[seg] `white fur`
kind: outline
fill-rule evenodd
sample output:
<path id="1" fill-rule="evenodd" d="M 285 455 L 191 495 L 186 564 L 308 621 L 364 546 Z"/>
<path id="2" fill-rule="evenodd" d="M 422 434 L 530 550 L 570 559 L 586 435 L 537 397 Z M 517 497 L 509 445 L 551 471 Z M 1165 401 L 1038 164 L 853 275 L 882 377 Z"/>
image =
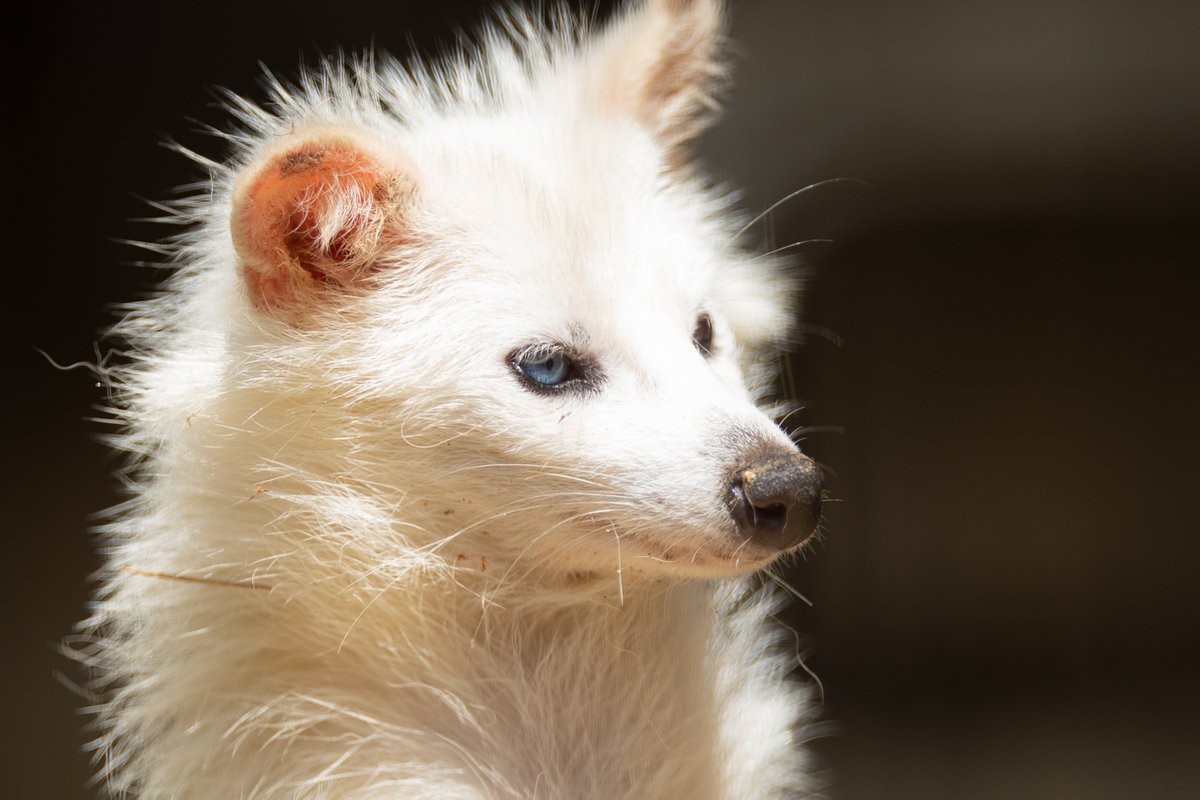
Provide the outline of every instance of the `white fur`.
<path id="1" fill-rule="evenodd" d="M 793 662 L 769 619 L 779 603 L 750 573 L 770 560 L 724 544 L 730 522 L 719 498 L 746 440 L 791 443 L 753 403 L 770 383 L 772 355 L 786 326 L 789 286 L 772 261 L 743 252 L 729 199 L 681 163 L 680 152 L 702 124 L 719 71 L 711 53 L 699 53 L 700 70 L 658 110 L 626 101 L 632 51 L 652 63 L 656 44 L 679 20 L 715 37 L 722 12 L 713 2 L 664 0 L 627 12 L 604 34 L 579 41 L 565 20 L 548 31 L 518 15 L 484 36 L 480 53 L 435 67 L 333 62 L 290 88 L 274 81 L 266 108 L 230 98 L 237 125 L 228 161 L 209 162 L 212 182 L 177 211 L 189 231 L 174 243 L 176 273 L 160 298 L 132 305 L 117 331 L 131 343 L 129 366 L 114 374 L 132 497 L 108 526 L 109 557 L 95 611 L 77 648 L 96 672 L 102 777 L 111 793 L 150 798 L 662 798 L 776 798 L 812 790 L 799 751 L 808 694 L 784 679 Z M 376 254 L 366 287 L 305 305 L 301 316 L 274 314 L 250 303 L 229 227 L 237 186 L 280 146 L 329 131 L 360 138 L 399 164 L 419 197 L 404 218 L 420 235 Z M 506 358 L 525 343 L 579 335 L 604 367 L 605 382 L 594 394 L 545 397 L 522 388 Z M 718 351 L 707 361 L 690 342 L 698 310 L 714 317 Z"/>

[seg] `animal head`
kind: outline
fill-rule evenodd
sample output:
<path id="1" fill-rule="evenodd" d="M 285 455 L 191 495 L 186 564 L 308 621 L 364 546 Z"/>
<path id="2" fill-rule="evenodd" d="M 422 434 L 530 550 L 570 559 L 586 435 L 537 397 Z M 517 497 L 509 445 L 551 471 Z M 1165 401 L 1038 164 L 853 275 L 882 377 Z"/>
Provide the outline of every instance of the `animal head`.
<path id="1" fill-rule="evenodd" d="M 244 424 L 272 444 L 261 448 L 263 468 L 292 479 L 296 495 L 329 495 L 322 526 L 354 528 L 346 493 L 396 519 L 364 528 L 382 553 L 394 545 L 439 554 L 448 561 L 478 556 L 553 572 L 609 569 L 701 576 L 736 574 L 758 568 L 807 539 L 820 517 L 820 471 L 756 405 L 771 378 L 770 361 L 788 326 L 791 285 L 773 261 L 744 251 L 730 200 L 691 169 L 687 149 L 711 119 L 724 72 L 719 58 L 724 15 L 717 0 L 651 0 L 582 42 L 513 24 L 507 36 L 493 34 L 485 57 L 411 75 L 392 65 L 328 68 L 298 89 L 275 88 L 279 113 L 241 106 L 246 145 L 211 235 L 237 269 L 232 383 L 259 396 Z"/>

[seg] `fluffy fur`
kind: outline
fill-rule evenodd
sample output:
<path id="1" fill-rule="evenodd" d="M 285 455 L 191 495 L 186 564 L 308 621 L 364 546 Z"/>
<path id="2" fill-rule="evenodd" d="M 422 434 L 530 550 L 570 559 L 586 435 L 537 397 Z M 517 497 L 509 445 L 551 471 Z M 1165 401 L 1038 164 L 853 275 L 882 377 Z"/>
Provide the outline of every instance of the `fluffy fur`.
<path id="1" fill-rule="evenodd" d="M 107 525 L 108 560 L 93 614 L 74 648 L 95 671 L 101 776 L 110 793 L 151 799 L 386 798 L 777 798 L 812 790 L 797 743 L 807 718 L 807 692 L 784 680 L 794 661 L 769 620 L 778 603 L 753 574 L 777 556 L 733 538 L 724 496 L 730 471 L 754 447 L 793 447 L 755 402 L 771 382 L 773 354 L 786 328 L 790 287 L 773 261 L 745 252 L 729 198 L 687 166 L 687 146 L 708 121 L 724 74 L 718 61 L 723 14 L 716 0 L 651 0 L 586 36 L 564 16 L 549 26 L 514 13 L 484 33 L 477 51 L 431 67 L 373 60 L 327 63 L 290 87 L 274 80 L 264 107 L 233 96 L 229 158 L 205 161 L 212 183 L 173 211 L 187 232 L 168 245 L 176 271 L 161 297 L 131 305 L 116 332 L 130 343 L 128 365 L 113 372 L 119 447 L 131 453 L 130 498 Z M 576 391 L 540 393 L 521 383 L 513 355 L 548 342 L 564 344 L 593 370 Z M 710 315 L 715 331 L 711 356 L 691 340 L 698 313 Z"/>

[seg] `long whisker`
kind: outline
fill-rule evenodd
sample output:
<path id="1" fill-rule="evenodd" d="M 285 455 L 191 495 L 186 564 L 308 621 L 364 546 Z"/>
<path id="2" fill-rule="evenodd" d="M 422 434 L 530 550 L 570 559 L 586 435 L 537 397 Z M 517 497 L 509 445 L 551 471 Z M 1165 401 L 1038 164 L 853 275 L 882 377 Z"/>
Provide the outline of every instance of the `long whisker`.
<path id="1" fill-rule="evenodd" d="M 813 190 L 829 185 L 841 183 L 852 183 L 864 186 L 871 186 L 868 182 L 853 177 L 839 177 L 816 182 L 794 191 L 772 204 L 766 209 L 752 219 L 737 232 L 734 238 L 739 237 L 782 205 Z"/>
<path id="2" fill-rule="evenodd" d="M 811 608 L 815 605 L 805 596 L 784 580 L 770 568 L 763 569 L 763 574 L 770 578 L 776 585 L 782 588 Z"/>
<path id="3" fill-rule="evenodd" d="M 835 240 L 827 238 L 812 238 L 805 240 L 799 241 L 773 249 L 761 254 L 760 257 L 765 258 L 793 249 L 812 244 L 832 244 Z"/>

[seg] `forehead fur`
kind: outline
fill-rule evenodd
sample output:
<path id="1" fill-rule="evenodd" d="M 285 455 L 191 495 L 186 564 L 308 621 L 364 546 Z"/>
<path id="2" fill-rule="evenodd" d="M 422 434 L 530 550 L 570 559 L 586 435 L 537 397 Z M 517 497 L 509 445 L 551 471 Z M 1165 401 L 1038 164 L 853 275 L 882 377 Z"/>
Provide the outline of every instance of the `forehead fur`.
<path id="1" fill-rule="evenodd" d="M 457 228 L 456 234 L 485 249 L 487 259 L 543 281 L 596 281 L 611 290 L 616 280 L 636 284 L 648 279 L 685 277 L 699 281 L 712 271 L 711 261 L 728 254 L 732 238 L 716 213 L 721 204 L 698 186 L 662 175 L 660 155 L 649 136 L 631 124 L 583 115 L 566 121 L 550 114 L 499 115 L 488 119 L 448 121 L 419 136 L 422 156 L 418 157 L 429 224 Z"/>
<path id="2" fill-rule="evenodd" d="M 182 211 L 208 223 L 182 246 L 194 245 L 182 279 L 205 270 L 204 257 L 227 252 L 229 195 L 236 176 L 284 136 L 328 126 L 353 126 L 393 149 L 414 169 L 421 197 L 420 221 L 429 235 L 420 241 L 421 252 L 398 253 L 395 258 L 442 265 L 461 264 L 475 271 L 474 287 L 490 285 L 493 304 L 515 277 L 521 281 L 523 298 L 542 291 L 553 306 L 592 310 L 602 318 L 596 297 L 610 304 L 670 298 L 683 322 L 701 306 L 716 306 L 742 345 L 774 344 L 786 326 L 787 282 L 771 260 L 749 258 L 737 244 L 739 216 L 730 212 L 730 197 L 675 163 L 673 146 L 635 117 L 611 114 L 602 97 L 579 89 L 595 78 L 586 69 L 615 69 L 597 54 L 613 50 L 611 37 L 587 45 L 588 35 L 562 18 L 546 23 L 514 11 L 481 34 L 477 51 L 450 56 L 436 64 L 401 64 L 384 55 L 332 60 L 306 72 L 295 85 L 268 77 L 268 101 L 262 106 L 231 94 L 228 100 L 239 129 L 227 135 L 236 152 L 226 164 L 205 161 L 219 188 Z M 390 277 L 409 292 L 439 278 L 434 270 L 397 270 Z"/>

